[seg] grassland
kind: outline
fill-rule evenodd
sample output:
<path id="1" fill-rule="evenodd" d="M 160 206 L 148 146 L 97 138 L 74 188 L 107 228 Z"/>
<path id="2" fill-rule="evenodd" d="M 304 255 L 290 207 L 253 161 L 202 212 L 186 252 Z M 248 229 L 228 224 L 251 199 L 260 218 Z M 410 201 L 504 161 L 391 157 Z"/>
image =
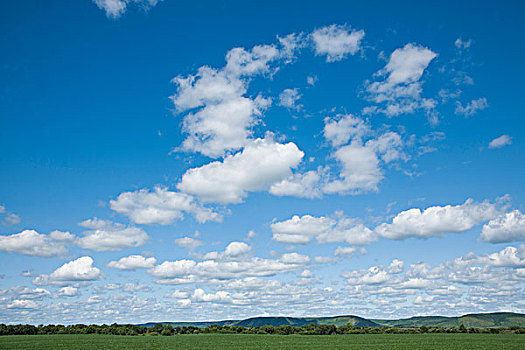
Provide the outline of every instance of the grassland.
<path id="1" fill-rule="evenodd" d="M 181 335 L 169 337 L 141 336 L 74 335 L 0 336 L 0 350 L 89 350 L 93 349 L 124 350 L 205 349 L 203 350 L 266 349 L 362 349 L 396 350 L 407 349 L 457 350 L 472 349 L 480 350 L 489 349 L 525 349 L 525 335 L 511 334 L 387 334 L 316 336 L 304 336 L 292 335 L 288 336 L 268 335 L 231 335 L 216 334 L 202 335 Z"/>

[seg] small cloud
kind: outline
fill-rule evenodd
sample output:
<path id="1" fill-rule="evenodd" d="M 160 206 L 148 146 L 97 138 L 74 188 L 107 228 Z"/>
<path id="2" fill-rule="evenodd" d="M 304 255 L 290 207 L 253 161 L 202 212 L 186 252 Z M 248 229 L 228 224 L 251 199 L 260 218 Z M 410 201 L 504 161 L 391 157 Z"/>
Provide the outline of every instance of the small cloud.
<path id="1" fill-rule="evenodd" d="M 313 86 L 315 85 L 318 79 L 318 77 L 314 75 L 315 76 L 309 76 L 306 78 L 307 82 L 308 85 Z"/>
<path id="2" fill-rule="evenodd" d="M 511 137 L 508 135 L 505 134 L 492 140 L 488 145 L 489 149 L 494 149 L 503 147 L 512 144 L 512 137 Z"/>
<path id="3" fill-rule="evenodd" d="M 302 106 L 303 105 L 298 105 L 297 102 L 301 97 L 302 96 L 299 92 L 299 88 L 296 88 L 292 89 L 284 89 L 279 96 L 279 105 L 290 109 L 300 110 Z"/>
<path id="4" fill-rule="evenodd" d="M 468 105 L 463 106 L 461 102 L 457 101 L 456 104 L 455 114 L 458 115 L 463 115 L 467 117 L 471 116 L 478 112 L 478 111 L 486 109 L 488 105 L 486 98 L 478 98 L 480 99 L 473 100 L 469 103 L 466 104 Z"/>
<path id="5" fill-rule="evenodd" d="M 457 49 L 458 48 L 460 50 L 464 50 L 470 48 L 472 41 L 471 39 L 464 41 L 460 38 L 458 38 L 454 43 Z"/>

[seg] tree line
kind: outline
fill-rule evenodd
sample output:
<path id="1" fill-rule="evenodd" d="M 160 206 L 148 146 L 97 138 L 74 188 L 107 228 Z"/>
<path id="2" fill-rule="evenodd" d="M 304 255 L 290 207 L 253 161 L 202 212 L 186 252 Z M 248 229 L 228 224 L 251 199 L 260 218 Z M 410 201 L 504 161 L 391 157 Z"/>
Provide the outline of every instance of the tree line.
<path id="1" fill-rule="evenodd" d="M 295 334 L 300 335 L 325 335 L 348 334 L 411 334 L 434 333 L 479 333 L 500 334 L 504 333 L 525 334 L 525 327 L 514 326 L 510 327 L 478 328 L 467 328 L 463 324 L 458 327 L 431 327 L 423 326 L 415 328 L 381 327 L 356 327 L 350 324 L 338 327 L 334 325 L 318 324 L 313 323 L 297 327 L 288 325 L 274 326 L 268 325 L 256 327 L 232 326 L 213 324 L 203 328 L 192 326 L 173 326 L 169 324 L 157 324 L 152 327 L 148 327 L 129 324 L 116 324 L 88 325 L 83 324 L 67 325 L 40 325 L 36 326 L 24 324 L 12 325 L 0 324 L 0 335 L 37 335 L 60 334 L 93 334 L 139 336 L 171 336 L 185 334 L 264 334 L 287 335 Z"/>

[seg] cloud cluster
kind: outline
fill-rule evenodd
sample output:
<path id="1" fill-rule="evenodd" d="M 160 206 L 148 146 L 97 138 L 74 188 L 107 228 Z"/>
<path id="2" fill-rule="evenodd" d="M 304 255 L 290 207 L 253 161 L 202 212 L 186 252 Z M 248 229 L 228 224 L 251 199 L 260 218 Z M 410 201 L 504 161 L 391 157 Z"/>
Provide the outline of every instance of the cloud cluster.
<path id="1" fill-rule="evenodd" d="M 335 149 L 333 156 L 340 164 L 341 168 L 338 178 L 326 183 L 323 188 L 324 193 L 355 194 L 378 190 L 378 185 L 384 176 L 380 166 L 401 159 L 406 159 L 403 149 L 404 143 L 400 135 L 394 132 L 386 132 L 377 136 L 370 135 L 371 131 L 369 125 L 359 118 L 351 115 L 344 115 L 337 118 L 325 118 L 324 135 Z"/>
<path id="2" fill-rule="evenodd" d="M 378 240 L 377 236 L 374 232 L 363 225 L 355 222 L 354 220 L 344 217 L 342 213 L 337 213 L 332 217 L 315 217 L 310 215 L 298 216 L 293 216 L 291 219 L 279 222 L 275 222 L 271 224 L 271 229 L 273 233 L 273 240 L 283 243 L 298 244 L 303 244 L 308 243 L 315 238 L 318 243 L 322 243 L 345 242 L 352 245 L 366 245 Z"/>
<path id="3" fill-rule="evenodd" d="M 183 218 L 184 212 L 192 214 L 199 223 L 204 223 L 208 221 L 218 221 L 222 220 L 222 216 L 208 208 L 206 208 L 196 202 L 193 197 L 187 194 L 178 192 L 170 191 L 166 188 L 157 185 L 152 192 L 144 189 L 138 191 L 121 193 L 116 200 L 110 200 L 111 209 L 127 216 L 136 224 L 154 224 L 167 225 L 171 224 L 175 221 Z"/>
<path id="4" fill-rule="evenodd" d="M 82 233 L 83 235 L 75 240 L 75 243 L 80 247 L 97 251 L 114 251 L 129 247 L 137 247 L 143 245 L 149 240 L 149 236 L 140 228 L 127 226 L 119 223 L 93 218 L 80 223 L 79 225 L 88 229 Z"/>
<path id="5" fill-rule="evenodd" d="M 204 260 L 199 262 L 192 260 L 185 259 L 173 261 L 165 261 L 149 270 L 148 273 L 154 277 L 156 282 L 162 284 L 180 284 L 218 280 L 225 280 L 238 278 L 271 276 L 300 269 L 309 263 L 309 257 L 295 253 L 291 253 L 283 254 L 279 259 L 268 259 L 251 256 L 251 247 L 243 242 L 231 242 L 223 252 L 211 252 L 205 255 Z"/>
<path id="6" fill-rule="evenodd" d="M 376 105 L 365 108 L 364 113 L 382 113 L 390 117 L 397 116 L 401 114 L 411 114 L 420 109 L 426 110 L 430 114 L 436 105 L 436 100 L 421 97 L 422 89 L 422 80 L 423 74 L 431 62 L 437 57 L 436 53 L 425 47 L 409 43 L 404 46 L 393 51 L 388 62 L 383 69 L 377 72 L 375 76 L 381 79 L 371 82 L 365 82 L 367 98 Z"/>
<path id="7" fill-rule="evenodd" d="M 466 117 L 469 117 L 477 113 L 477 112 L 485 109 L 488 108 L 488 104 L 487 99 L 483 97 L 472 101 L 468 103 L 464 106 L 460 101 L 457 101 L 456 104 L 455 114 L 460 115 L 462 115 Z"/>

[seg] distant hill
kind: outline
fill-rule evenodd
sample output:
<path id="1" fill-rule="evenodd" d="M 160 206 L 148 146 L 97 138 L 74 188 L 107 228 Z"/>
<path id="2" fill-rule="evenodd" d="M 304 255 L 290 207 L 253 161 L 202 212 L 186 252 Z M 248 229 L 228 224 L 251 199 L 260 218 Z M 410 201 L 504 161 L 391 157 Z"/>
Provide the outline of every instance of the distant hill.
<path id="1" fill-rule="evenodd" d="M 383 326 L 392 326 L 404 328 L 408 328 L 424 326 L 435 327 L 458 327 L 462 324 L 466 327 L 486 328 L 491 327 L 498 327 L 525 326 L 525 314 L 510 313 L 506 312 L 499 313 L 489 313 L 469 314 L 458 317 L 430 316 L 414 317 L 406 319 L 392 320 L 371 320 Z"/>
<path id="2" fill-rule="evenodd" d="M 367 319 L 357 316 L 348 315 L 346 316 L 322 317 L 313 318 L 303 317 L 255 317 L 242 320 L 231 320 L 199 322 L 153 322 L 140 325 L 143 326 L 152 327 L 157 324 L 170 324 L 175 327 L 192 326 L 203 328 L 209 325 L 216 324 L 223 326 L 233 326 L 256 327 L 268 325 L 275 326 L 287 325 L 298 327 L 311 323 L 343 326 L 349 323 L 356 327 L 389 327 L 414 328 L 423 326 L 432 327 L 458 327 L 462 324 L 466 327 L 486 328 L 493 327 L 505 327 L 518 326 L 525 327 L 525 314 L 503 312 L 499 313 L 489 313 L 469 314 L 458 317 L 430 316 L 425 316 L 413 317 L 405 319 L 390 320 L 378 319 Z"/>

